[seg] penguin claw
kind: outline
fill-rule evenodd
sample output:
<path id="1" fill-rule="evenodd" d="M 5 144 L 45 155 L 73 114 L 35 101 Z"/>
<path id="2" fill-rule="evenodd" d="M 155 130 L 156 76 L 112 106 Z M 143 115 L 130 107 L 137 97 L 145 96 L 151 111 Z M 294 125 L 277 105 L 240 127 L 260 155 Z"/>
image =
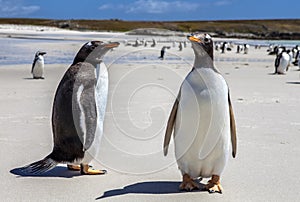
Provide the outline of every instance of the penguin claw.
<path id="1" fill-rule="evenodd" d="M 68 164 L 67 166 L 68 170 L 75 171 L 80 171 L 81 169 L 80 165 L 74 165 Z"/>
<path id="2" fill-rule="evenodd" d="M 195 182 L 193 180 L 189 175 L 185 174 L 183 177 L 183 181 L 180 185 L 179 187 L 181 191 L 182 190 L 191 191 L 195 189 L 199 189 L 199 185 Z"/>
<path id="3" fill-rule="evenodd" d="M 107 171 L 105 170 L 95 170 L 91 168 L 88 164 L 81 164 L 80 166 L 80 170 L 82 175 L 102 175 L 107 173 Z"/>
<path id="4" fill-rule="evenodd" d="M 103 175 L 107 173 L 107 171 L 105 170 L 96 170 L 89 168 L 87 172 L 81 172 L 82 175 Z"/>
<path id="5" fill-rule="evenodd" d="M 218 185 L 211 185 L 213 186 L 209 188 L 205 187 L 206 190 L 210 193 L 218 193 L 222 194 L 223 190 L 222 186 L 220 184 Z"/>
<path id="6" fill-rule="evenodd" d="M 219 181 L 220 177 L 219 176 L 213 175 L 211 180 L 209 180 L 207 185 L 205 185 L 204 189 L 208 191 L 210 193 L 217 193 L 215 192 L 222 194 L 223 190 L 223 189 L 220 183 L 220 179 Z"/>
<path id="7" fill-rule="evenodd" d="M 75 171 L 80 171 L 81 170 L 81 166 L 80 165 L 76 165 L 68 164 L 67 165 L 68 170 Z M 90 166 L 89 164 L 89 168 L 92 168 L 91 164 Z"/>

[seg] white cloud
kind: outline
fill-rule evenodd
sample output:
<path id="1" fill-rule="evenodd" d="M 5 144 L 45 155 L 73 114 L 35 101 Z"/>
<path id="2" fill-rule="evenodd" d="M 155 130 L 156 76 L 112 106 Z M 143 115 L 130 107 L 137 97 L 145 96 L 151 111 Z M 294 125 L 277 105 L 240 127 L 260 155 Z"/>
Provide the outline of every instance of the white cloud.
<path id="1" fill-rule="evenodd" d="M 140 13 L 157 14 L 161 14 L 171 12 L 186 12 L 193 11 L 199 8 L 201 4 L 197 3 L 192 3 L 181 1 L 171 1 L 173 2 L 154 0 L 137 0 L 130 4 L 120 4 L 118 5 L 106 4 L 99 7 L 100 10 L 113 9 L 118 9 L 122 10 L 127 13 Z"/>
<path id="2" fill-rule="evenodd" d="M 110 4 L 105 4 L 101 6 L 100 5 L 99 10 L 104 10 L 111 9 L 114 7 Z"/>
<path id="3" fill-rule="evenodd" d="M 217 6 L 222 6 L 231 4 L 232 2 L 228 0 L 222 0 L 214 2 L 214 5 Z"/>
<path id="4" fill-rule="evenodd" d="M 0 0 L 0 17 L 14 17 L 27 15 L 32 13 L 40 9 L 40 7 L 35 5 L 25 6 L 22 3 L 22 1 L 14 0 L 8 1 L 10 0 Z"/>

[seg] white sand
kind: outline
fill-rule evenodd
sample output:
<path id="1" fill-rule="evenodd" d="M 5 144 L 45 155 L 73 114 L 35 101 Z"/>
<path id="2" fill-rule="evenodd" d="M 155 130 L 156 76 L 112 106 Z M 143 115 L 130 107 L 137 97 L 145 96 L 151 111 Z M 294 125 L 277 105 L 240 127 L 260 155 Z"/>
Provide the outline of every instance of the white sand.
<path id="1" fill-rule="evenodd" d="M 222 184 L 225 190 L 223 194 L 209 194 L 205 192 L 179 192 L 178 187 L 182 178 L 174 159 L 173 146 L 167 158 L 162 155 L 162 141 L 167 117 L 182 80 L 191 67 L 193 52 L 189 47 L 180 52 L 175 48 L 168 50 L 164 61 L 148 59 L 158 56 L 161 44 L 155 50 L 120 46 L 114 51 L 107 54 L 114 61 L 109 61 L 110 87 L 104 137 L 99 157 L 92 163 L 95 168 L 107 168 L 108 174 L 104 176 L 81 176 L 76 172 L 69 172 L 62 164 L 45 176 L 25 177 L 13 174 L 9 171 L 45 157 L 52 150 L 51 109 L 56 88 L 68 65 L 57 64 L 46 65 L 45 80 L 30 80 L 30 65 L 0 65 L 0 159 L 2 159 L 1 172 L 1 200 L 6 201 L 92 201 L 104 195 L 103 201 L 267 201 L 296 201 L 299 197 L 298 191 L 300 184 L 296 174 L 299 169 L 300 121 L 299 117 L 300 105 L 300 77 L 296 67 L 292 67 L 286 75 L 273 75 L 273 56 L 268 56 L 265 48 L 256 51 L 252 46 L 248 55 L 238 54 L 233 52 L 225 54 L 215 53 L 217 66 L 227 80 L 231 90 L 231 95 L 237 123 L 238 140 L 238 153 L 236 159 L 230 159 L 222 178 Z M 259 62 L 252 62 L 258 58 Z M 127 61 L 124 65 L 121 61 Z"/>

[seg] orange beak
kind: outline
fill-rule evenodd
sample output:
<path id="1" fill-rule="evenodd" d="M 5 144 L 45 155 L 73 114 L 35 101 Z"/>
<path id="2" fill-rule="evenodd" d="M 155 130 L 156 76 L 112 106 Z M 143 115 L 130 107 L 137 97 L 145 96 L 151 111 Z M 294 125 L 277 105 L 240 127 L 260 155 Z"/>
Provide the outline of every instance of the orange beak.
<path id="1" fill-rule="evenodd" d="M 115 42 L 107 44 L 104 46 L 107 48 L 114 48 L 119 46 L 119 43 L 118 42 Z"/>
<path id="2" fill-rule="evenodd" d="M 201 42 L 201 40 L 200 39 L 193 36 L 189 36 L 188 40 L 189 39 L 191 41 L 197 42 Z"/>

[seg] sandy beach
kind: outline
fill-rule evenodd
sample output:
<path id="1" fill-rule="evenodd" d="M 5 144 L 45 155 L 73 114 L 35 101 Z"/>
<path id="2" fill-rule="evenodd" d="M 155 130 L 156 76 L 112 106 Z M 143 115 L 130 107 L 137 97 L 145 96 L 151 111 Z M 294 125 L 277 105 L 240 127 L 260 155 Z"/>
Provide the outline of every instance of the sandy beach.
<path id="1" fill-rule="evenodd" d="M 155 38 L 160 42 L 153 49 L 150 42 L 147 47 L 141 46 L 137 47 L 127 46 L 123 43 L 117 48 L 107 54 L 104 60 L 108 68 L 110 81 L 107 111 L 104 126 L 104 134 L 99 155 L 92 163 L 93 167 L 108 170 L 108 174 L 101 176 L 83 176 L 76 172 L 67 170 L 65 165 L 61 165 L 41 176 L 25 176 L 14 174 L 13 170 L 43 158 L 52 151 L 51 113 L 54 94 L 60 80 L 78 50 L 84 42 L 94 39 L 106 41 L 134 41 L 137 36 L 127 36 L 122 33 L 90 33 L 28 30 L 24 32 L 15 28 L 10 30 L 6 27 L 0 30 L 0 40 L 6 41 L 9 51 L 0 51 L 0 130 L 1 188 L 0 195 L 2 201 L 168 201 L 296 201 L 299 197 L 300 182 L 297 177 L 299 167 L 300 121 L 299 117 L 300 105 L 300 73 L 297 67 L 291 66 L 286 75 L 273 75 L 275 57 L 268 55 L 266 46 L 256 50 L 252 45 L 248 54 L 237 54 L 235 49 L 224 54 L 215 51 L 215 64 L 229 84 L 236 119 L 238 139 L 238 150 L 236 159 L 230 158 L 221 180 L 224 190 L 223 194 L 210 194 L 204 191 L 182 192 L 177 189 L 182 179 L 176 163 L 172 144 L 167 157 L 163 156 L 162 146 L 167 119 L 181 82 L 192 67 L 194 55 L 189 43 L 181 52 L 169 42 L 169 38 L 146 36 L 138 36 L 150 41 Z M 31 65 L 35 51 L 41 48 L 47 52 L 45 59 L 45 80 L 33 80 L 30 73 Z M 157 58 L 163 45 L 172 46 L 167 50 L 164 61 Z M 17 48 L 17 55 L 12 51 Z M 179 37 L 175 40 L 186 40 Z M 29 44 L 25 40 L 31 40 Z M 14 63 L 15 58 L 19 60 Z"/>

